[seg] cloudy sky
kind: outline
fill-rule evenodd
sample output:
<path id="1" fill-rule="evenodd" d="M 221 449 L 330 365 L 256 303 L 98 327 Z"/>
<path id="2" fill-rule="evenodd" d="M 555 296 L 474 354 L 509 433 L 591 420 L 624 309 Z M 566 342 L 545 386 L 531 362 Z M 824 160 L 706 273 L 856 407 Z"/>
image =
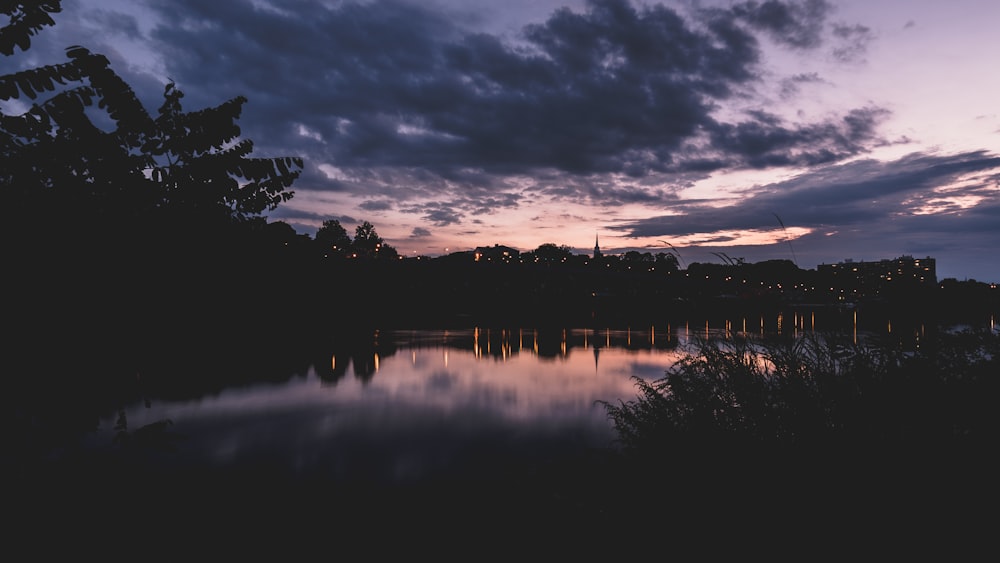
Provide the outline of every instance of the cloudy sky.
<path id="1" fill-rule="evenodd" d="M 1000 33 L 1000 3 L 977 0 L 666 0 L 648 3 L 633 0 L 67 0 L 54 26 L 34 38 L 30 51 L 0 60 L 0 72 L 65 61 L 64 48 L 76 44 L 107 56 L 152 112 L 161 104 L 164 85 L 172 79 L 185 94 L 185 110 L 212 107 L 240 94 L 248 98 L 240 124 L 259 156 L 302 156 L 307 168 L 294 187 L 294 198 L 269 215 L 311 235 L 325 219 L 338 219 L 349 231 L 365 220 L 404 255 L 433 255 L 502 243 L 525 251 L 550 242 L 590 253 L 598 235 L 604 252 L 677 250 L 683 262 L 721 262 L 715 252 L 748 260 L 791 259 L 804 268 L 849 259 L 875 260 L 903 255 L 936 257 L 939 277 L 1000 281 Z"/>

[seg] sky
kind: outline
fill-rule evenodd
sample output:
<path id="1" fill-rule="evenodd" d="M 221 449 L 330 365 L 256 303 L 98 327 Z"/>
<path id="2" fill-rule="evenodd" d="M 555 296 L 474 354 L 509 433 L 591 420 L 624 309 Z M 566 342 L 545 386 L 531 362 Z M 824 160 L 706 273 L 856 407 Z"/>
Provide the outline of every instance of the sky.
<path id="1" fill-rule="evenodd" d="M 214 106 L 240 95 L 249 98 L 239 122 L 244 137 L 254 141 L 254 156 L 302 156 L 306 165 L 290 200 L 267 215 L 311 236 L 324 220 L 337 219 L 350 233 L 365 220 L 404 256 L 433 256 L 500 243 L 526 252 L 548 242 L 590 254 L 597 239 L 603 252 L 674 252 L 683 264 L 723 261 L 719 255 L 755 262 L 782 258 L 807 269 L 849 259 L 871 261 L 906 256 L 936 258 L 938 277 L 1000 282 L 1000 33 L 1000 3 L 977 0 L 663 0 L 358 0 L 66 0 L 55 24 L 34 36 L 30 50 L 0 60 L 0 73 L 66 61 L 65 48 L 76 44 L 106 56 L 154 115 L 169 81 L 177 84 L 188 112 Z"/>

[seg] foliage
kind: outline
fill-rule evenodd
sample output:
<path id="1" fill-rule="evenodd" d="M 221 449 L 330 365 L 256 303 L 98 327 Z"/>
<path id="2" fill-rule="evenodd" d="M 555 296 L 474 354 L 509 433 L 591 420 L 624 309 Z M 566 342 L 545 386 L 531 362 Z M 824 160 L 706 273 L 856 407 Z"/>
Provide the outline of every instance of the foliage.
<path id="1" fill-rule="evenodd" d="M 346 230 L 337 219 L 325 220 L 321 227 L 314 236 L 314 240 L 324 255 L 338 257 L 343 256 L 349 251 L 352 241 Z"/>
<path id="2" fill-rule="evenodd" d="M 652 254 L 648 252 L 641 253 L 637 251 L 633 250 L 631 251 L 627 251 L 622 258 L 623 261 L 638 264 L 652 263 L 655 260 Z"/>
<path id="3" fill-rule="evenodd" d="M 546 264 L 557 264 L 562 263 L 568 260 L 573 256 L 572 249 L 565 245 L 557 245 L 553 243 L 544 243 L 531 252 L 526 253 L 521 257 L 527 262 L 536 262 Z"/>
<path id="4" fill-rule="evenodd" d="M 694 448 L 701 450 L 735 449 L 785 452 L 824 449 L 835 451 L 894 448 L 920 448 L 973 441 L 984 445 L 995 438 L 996 416 L 984 397 L 994 397 L 997 389 L 996 367 L 1000 354 L 1000 334 L 965 332 L 942 335 L 940 345 L 910 354 L 876 343 L 866 344 L 838 338 L 824 340 L 812 335 L 781 341 L 730 340 L 701 342 L 696 351 L 670 368 L 664 378 L 652 381 L 636 379 L 637 399 L 605 406 L 626 451 L 643 456 L 665 457 Z"/>
<path id="5" fill-rule="evenodd" d="M 25 52 L 30 46 L 30 37 L 46 27 L 54 25 L 54 21 L 49 14 L 61 12 L 61 0 L 0 0 L 0 13 L 8 17 L 9 21 L 0 28 L 0 54 L 11 56 L 16 47 Z"/>
<path id="6" fill-rule="evenodd" d="M 146 111 L 129 85 L 111 69 L 107 58 L 77 45 L 66 49 L 68 61 L 0 76 L 0 101 L 20 100 L 11 109 L 28 107 L 22 114 L 0 113 L 0 189 L 9 213 L 5 242 L 44 225 L 43 236 L 32 241 L 46 253 L 61 249 L 70 238 L 91 249 L 106 248 L 121 240 L 143 241 L 153 234 L 176 242 L 180 232 L 195 232 L 194 238 L 204 243 L 204 234 L 254 219 L 293 196 L 287 190 L 300 173 L 302 160 L 294 157 L 251 158 L 252 141 L 241 138 L 237 122 L 246 99 L 240 95 L 216 107 L 188 113 L 181 108 L 182 92 L 171 82 L 165 86 L 164 101 L 155 118 Z M 0 30 L 0 52 L 12 55 L 15 45 L 26 51 L 32 34 L 54 23 L 49 14 L 62 11 L 59 1 L 0 2 L 0 11 L 11 19 Z"/>
<path id="7" fill-rule="evenodd" d="M 362 224 L 357 226 L 355 232 L 355 237 L 353 241 L 353 251 L 360 257 L 371 258 L 375 257 L 384 241 L 377 233 L 373 225 L 365 220 Z"/>
<path id="8" fill-rule="evenodd" d="M 655 261 L 656 267 L 666 272 L 676 272 L 679 268 L 677 256 L 671 252 L 660 252 L 655 255 Z"/>
<path id="9" fill-rule="evenodd" d="M 373 224 L 366 221 L 356 227 L 353 241 L 339 221 L 332 219 L 323 222 L 322 226 L 317 232 L 314 238 L 316 244 L 322 256 L 338 258 L 348 256 L 365 260 L 395 260 L 399 258 L 398 251 L 379 236 Z"/>
<path id="10" fill-rule="evenodd" d="M 69 64 L 52 65 L 0 77 L 0 100 L 10 100 L 25 96 L 32 100 L 63 85 L 69 86 L 35 104 L 24 115 L 3 115 L 0 124 L 0 158 L 5 164 L 0 182 L 5 198 L 18 212 L 32 213 L 44 208 L 60 221 L 73 223 L 74 229 L 114 222 L 117 228 L 137 227 L 150 221 L 182 223 L 187 230 L 194 225 L 215 226 L 243 222 L 288 200 L 293 194 L 285 191 L 299 175 L 303 160 L 296 157 L 252 158 L 253 141 L 239 138 L 240 129 L 236 123 L 246 99 L 240 95 L 216 107 L 194 112 L 183 112 L 180 101 L 184 94 L 171 82 L 164 87 L 164 102 L 155 119 L 145 111 L 132 89 L 111 70 L 107 59 L 78 46 L 67 49 Z M 91 108 L 103 109 L 104 115 L 91 118 Z"/>

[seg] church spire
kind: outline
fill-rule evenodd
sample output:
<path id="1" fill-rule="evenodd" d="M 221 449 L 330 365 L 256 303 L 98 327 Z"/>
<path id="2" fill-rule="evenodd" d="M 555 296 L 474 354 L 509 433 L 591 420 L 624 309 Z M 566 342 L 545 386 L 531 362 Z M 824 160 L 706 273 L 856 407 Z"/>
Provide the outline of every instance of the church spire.
<path id="1" fill-rule="evenodd" d="M 602 257 L 602 253 L 599 246 L 599 239 L 597 234 L 595 234 L 594 260 Z"/>

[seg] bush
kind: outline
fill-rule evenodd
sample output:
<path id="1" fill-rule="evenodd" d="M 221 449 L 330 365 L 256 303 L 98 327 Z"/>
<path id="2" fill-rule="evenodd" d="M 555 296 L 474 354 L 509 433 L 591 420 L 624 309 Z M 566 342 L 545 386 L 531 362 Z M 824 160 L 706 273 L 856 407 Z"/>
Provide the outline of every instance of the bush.
<path id="1" fill-rule="evenodd" d="M 625 453 L 645 457 L 675 457 L 694 448 L 704 454 L 712 452 L 795 453 L 825 451 L 839 454 L 926 449 L 930 447 L 988 443 L 996 437 L 996 414 L 990 403 L 997 391 L 997 359 L 1000 355 L 1000 336 L 995 332 L 942 333 L 934 345 L 910 353 L 879 342 L 858 343 L 849 338 L 810 335 L 775 341 L 746 339 L 699 342 L 694 352 L 668 370 L 665 377 L 652 381 L 637 379 L 638 397 L 630 401 L 605 405 Z"/>

